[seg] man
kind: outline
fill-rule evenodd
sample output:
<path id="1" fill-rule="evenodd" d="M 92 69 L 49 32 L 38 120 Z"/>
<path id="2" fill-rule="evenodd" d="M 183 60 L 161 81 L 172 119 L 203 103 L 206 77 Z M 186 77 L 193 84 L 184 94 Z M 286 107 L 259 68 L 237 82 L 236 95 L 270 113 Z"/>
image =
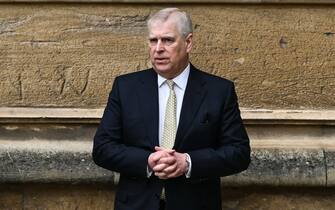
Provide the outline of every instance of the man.
<path id="1" fill-rule="evenodd" d="M 94 139 L 93 157 L 96 164 L 104 168 L 120 173 L 119 185 L 116 191 L 115 204 L 114 209 L 119 210 L 221 210 L 220 177 L 237 173 L 246 169 L 250 161 L 250 153 L 249 140 L 241 119 L 233 83 L 225 79 L 202 72 L 189 63 L 189 54 L 192 48 L 192 24 L 188 15 L 176 8 L 168 8 L 160 11 L 152 16 L 148 21 L 149 37 L 149 54 L 153 68 L 117 77 L 114 82 L 103 117 Z"/>

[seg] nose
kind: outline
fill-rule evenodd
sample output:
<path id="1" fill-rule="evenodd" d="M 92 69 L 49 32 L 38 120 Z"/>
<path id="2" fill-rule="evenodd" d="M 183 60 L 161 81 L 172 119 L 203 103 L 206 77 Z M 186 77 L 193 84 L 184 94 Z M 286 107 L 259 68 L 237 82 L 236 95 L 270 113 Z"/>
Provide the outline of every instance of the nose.
<path id="1" fill-rule="evenodd" d="M 164 51 L 164 45 L 160 39 L 159 39 L 156 45 L 156 51 L 159 52 Z"/>

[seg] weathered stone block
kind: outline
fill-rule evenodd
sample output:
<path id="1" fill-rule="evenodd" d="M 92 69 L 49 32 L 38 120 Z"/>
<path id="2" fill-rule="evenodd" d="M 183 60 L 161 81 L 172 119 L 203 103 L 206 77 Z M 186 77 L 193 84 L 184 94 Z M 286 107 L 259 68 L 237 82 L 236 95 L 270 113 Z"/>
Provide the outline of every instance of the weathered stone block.
<path id="1" fill-rule="evenodd" d="M 40 106 L 63 107 L 104 107 L 114 78 L 118 75 L 150 67 L 147 54 L 145 21 L 151 13 L 162 7 L 152 4 L 0 4 L 0 106 Z M 251 108 L 287 108 L 291 109 L 320 108 L 333 108 L 335 103 L 334 58 L 335 34 L 335 5 L 288 5 L 274 4 L 270 5 L 190 4 L 192 5 L 177 5 L 190 13 L 194 23 L 195 43 L 191 59 L 195 65 L 209 72 L 235 81 L 241 106 Z"/>
<path id="2" fill-rule="evenodd" d="M 74 210 L 78 209 L 83 210 L 106 210 L 113 209 L 114 201 L 114 197 L 115 187 L 107 185 L 103 186 L 97 184 L 95 185 L 31 185 L 25 186 L 25 198 L 24 209 L 31 210 L 41 209 L 60 210 Z"/>
<path id="3" fill-rule="evenodd" d="M 334 187 L 335 185 L 335 149 L 333 148 L 331 149 L 327 149 L 325 152 L 326 157 L 327 175 L 327 186 L 332 187 Z"/>
<path id="4" fill-rule="evenodd" d="M 326 186 L 326 172 L 325 159 L 323 150 L 311 149 L 260 149 L 254 148 L 252 154 L 252 160 L 249 169 L 237 175 L 222 178 L 223 185 L 256 185 L 287 186 Z"/>
<path id="5" fill-rule="evenodd" d="M 334 188 L 327 189 L 323 188 L 305 188 L 307 187 L 299 188 L 264 187 L 244 187 L 234 188 L 228 187 L 226 188 L 222 188 L 222 198 L 223 210 L 253 210 L 257 209 L 261 210 L 286 210 L 290 209 L 291 210 L 295 209 L 300 210 L 314 210 L 318 209 L 327 210 L 333 210 L 335 207 L 334 198 L 335 200 L 335 192 Z"/>
<path id="6" fill-rule="evenodd" d="M 10 183 L 31 182 L 69 182 L 73 183 L 82 182 L 101 182 L 101 181 L 113 183 L 114 179 L 113 173 L 97 166 L 91 161 L 91 153 L 85 150 L 80 152 L 76 151 L 53 151 L 51 147 L 50 150 L 32 150 L 0 149 L 0 182 Z"/>
<path id="7" fill-rule="evenodd" d="M 6 185 L 0 185 L 0 210 L 21 210 L 22 208 L 22 204 L 24 199 L 23 195 L 23 191 L 22 187 L 21 189 L 14 186 Z"/>
<path id="8" fill-rule="evenodd" d="M 96 184 L 75 185 L 69 184 L 65 185 L 61 184 L 22 184 L 0 185 L 0 210 L 40 209 L 61 210 L 73 210 L 77 209 L 90 210 L 108 210 L 113 209 L 115 186 Z M 329 210 L 333 210 L 335 207 L 334 199 L 335 199 L 335 188 L 318 188 L 320 187 L 311 188 L 305 187 L 301 188 L 265 187 L 252 187 L 246 186 L 244 187 L 222 187 L 222 202 L 223 210 L 253 210 L 257 209 L 270 210 L 295 209 L 304 210 L 302 209 L 312 210 L 316 209 Z M 13 202 L 12 197 L 14 193 L 20 202 Z"/>
<path id="9" fill-rule="evenodd" d="M 40 146 L 40 149 L 24 149 L 18 150 L 19 146 L 15 148 L 6 147 L 0 150 L 0 182 L 7 183 L 33 182 L 44 183 L 54 182 L 55 183 L 67 182 L 72 183 L 95 182 L 118 183 L 118 174 L 98 167 L 93 162 L 91 158 L 90 144 L 81 143 L 85 145 L 77 150 L 57 148 L 53 148 L 52 143 L 43 143 L 47 146 Z M 252 161 L 248 170 L 240 174 L 223 178 L 222 181 L 223 186 L 238 186 L 255 185 L 260 186 L 264 185 L 279 186 L 326 186 L 326 170 L 324 154 L 322 150 L 296 149 L 254 149 L 252 155 Z M 74 147 L 71 144 L 70 148 Z"/>
<path id="10" fill-rule="evenodd" d="M 20 210 L 25 209 L 34 210 L 38 209 L 49 210 L 105 210 L 113 208 L 115 188 L 111 185 L 106 184 L 102 185 L 98 183 L 91 185 L 59 184 L 41 184 L 36 183 L 32 184 L 12 184 L 0 185 L 0 210 Z"/>

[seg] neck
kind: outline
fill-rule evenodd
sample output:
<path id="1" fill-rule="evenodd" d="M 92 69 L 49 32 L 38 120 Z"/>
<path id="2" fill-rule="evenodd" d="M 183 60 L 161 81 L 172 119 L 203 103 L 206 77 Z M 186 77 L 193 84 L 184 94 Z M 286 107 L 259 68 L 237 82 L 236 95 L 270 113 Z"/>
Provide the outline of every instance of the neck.
<path id="1" fill-rule="evenodd" d="M 181 74 L 185 69 L 189 63 L 190 62 L 186 62 L 186 64 L 184 64 L 181 68 L 174 72 L 170 71 L 172 72 L 163 73 L 159 72 L 161 73 L 157 72 L 160 76 L 161 76 L 169 80 L 171 80 L 175 78 Z"/>

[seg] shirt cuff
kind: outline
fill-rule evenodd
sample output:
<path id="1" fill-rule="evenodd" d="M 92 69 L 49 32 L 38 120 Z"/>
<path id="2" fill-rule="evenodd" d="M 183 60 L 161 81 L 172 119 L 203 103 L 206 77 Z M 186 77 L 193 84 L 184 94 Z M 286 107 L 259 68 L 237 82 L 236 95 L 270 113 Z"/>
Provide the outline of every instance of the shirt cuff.
<path id="1" fill-rule="evenodd" d="M 147 166 L 147 171 L 146 169 L 147 174 L 147 178 L 151 178 L 149 177 L 151 176 L 153 172 L 150 168 L 151 167 Z"/>
<path id="2" fill-rule="evenodd" d="M 192 164 L 191 159 L 188 153 L 184 153 L 186 154 L 186 162 L 188 166 L 187 170 L 185 174 L 186 178 L 190 178 L 191 176 L 191 172 Z"/>

